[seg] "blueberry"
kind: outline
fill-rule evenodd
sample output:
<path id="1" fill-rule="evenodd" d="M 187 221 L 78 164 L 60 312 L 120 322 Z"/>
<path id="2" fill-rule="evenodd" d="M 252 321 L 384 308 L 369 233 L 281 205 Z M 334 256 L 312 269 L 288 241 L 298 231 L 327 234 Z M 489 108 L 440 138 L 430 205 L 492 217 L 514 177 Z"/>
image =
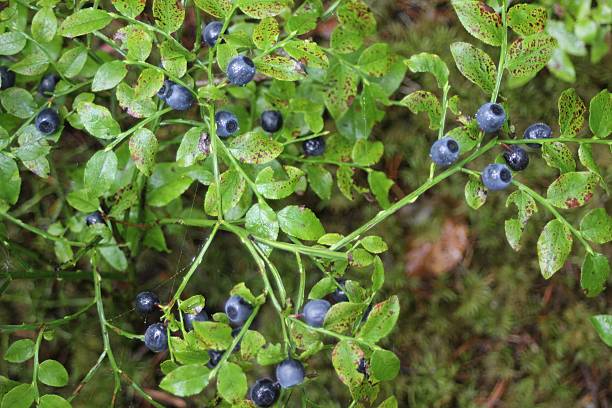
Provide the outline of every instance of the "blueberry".
<path id="1" fill-rule="evenodd" d="M 194 98 L 190 91 L 186 88 L 181 85 L 167 81 L 171 84 L 165 84 L 162 88 L 166 87 L 164 94 L 164 99 L 167 104 L 173 109 L 179 111 L 184 111 L 189 109 L 193 106 L 194 102 Z"/>
<path id="2" fill-rule="evenodd" d="M 318 156 L 322 155 L 325 151 L 325 140 L 321 137 L 315 137 L 317 138 L 310 139 L 303 142 L 303 146 L 304 153 L 308 156 Z"/>
<path id="3" fill-rule="evenodd" d="M 249 396 L 252 402 L 258 407 L 271 407 L 277 400 L 279 396 L 279 385 L 267 378 L 257 380 L 255 384 L 252 387 L 249 393 Z"/>
<path id="4" fill-rule="evenodd" d="M 273 111 L 264 111 L 261 116 L 261 125 L 263 129 L 267 132 L 272 133 L 276 132 L 282 128 L 283 124 L 283 119 L 282 114 L 278 111 Z"/>
<path id="5" fill-rule="evenodd" d="M 212 369 L 213 368 L 217 365 L 223 356 L 223 355 L 225 351 L 215 350 L 209 350 L 208 352 L 210 360 L 207 364 L 207 367 Z"/>
<path id="6" fill-rule="evenodd" d="M 245 56 L 240 55 L 233 58 L 229 63 L 227 69 L 227 74 L 229 82 L 235 85 L 244 86 L 254 78 L 256 71 L 255 66 L 252 60 Z"/>
<path id="7" fill-rule="evenodd" d="M 35 120 L 35 125 L 39 132 L 49 135 L 56 132 L 59 126 L 60 120 L 58 113 L 54 109 L 50 108 L 45 108 L 38 114 Z"/>
<path id="8" fill-rule="evenodd" d="M 525 130 L 524 135 L 524 139 L 546 139 L 551 138 L 552 134 L 552 130 L 547 124 L 543 123 L 536 123 L 531 125 Z M 541 149 L 541 144 L 537 143 L 531 143 L 526 146 L 537 149 Z"/>
<path id="9" fill-rule="evenodd" d="M 223 23 L 219 21 L 213 21 L 208 24 L 203 28 L 202 35 L 202 41 L 206 43 L 208 46 L 213 47 L 216 43 L 223 27 Z"/>
<path id="10" fill-rule="evenodd" d="M 446 136 L 434 142 L 431 147 L 430 152 L 430 156 L 433 162 L 437 165 L 446 167 L 452 164 L 458 159 L 460 150 L 457 142 L 453 138 Z"/>
<path id="11" fill-rule="evenodd" d="M 488 189 L 493 191 L 505 189 L 511 182 L 512 178 L 512 174 L 510 170 L 506 165 L 494 163 L 487 166 L 482 173 L 482 180 L 484 184 Z"/>
<path id="12" fill-rule="evenodd" d="M 160 304 L 160 301 L 157 295 L 151 292 L 145 291 L 146 292 L 141 292 L 137 294 L 135 301 L 135 308 L 138 313 L 145 315 L 149 314 L 155 311 L 156 306 Z"/>
<path id="13" fill-rule="evenodd" d="M 367 361 L 363 358 L 361 358 L 358 363 L 357 371 L 363 374 L 367 374 Z"/>
<path id="14" fill-rule="evenodd" d="M 347 295 L 346 294 L 344 289 L 345 285 L 345 280 L 343 279 L 338 279 L 337 281 L 341 288 L 336 288 L 334 292 L 331 294 L 331 298 L 332 298 L 334 302 L 339 303 L 344 302 L 348 302 L 349 300 Z"/>
<path id="15" fill-rule="evenodd" d="M 54 74 L 46 74 L 41 80 L 39 84 L 38 91 L 40 95 L 49 95 L 53 93 L 59 78 Z"/>
<path id="16" fill-rule="evenodd" d="M 6 89 L 11 87 L 14 86 L 15 82 L 15 74 L 13 71 L 9 71 L 9 69 L 5 67 L 0 67 L 0 90 Z"/>
<path id="17" fill-rule="evenodd" d="M 488 102 L 482 105 L 478 110 L 476 114 L 476 118 L 480 129 L 487 133 L 497 132 L 503 125 L 506 119 L 506 115 L 504 109 L 501 104 L 493 103 Z"/>
<path id="18" fill-rule="evenodd" d="M 208 321 L 209 317 L 206 311 L 202 310 L 198 313 L 188 313 L 183 315 L 184 322 L 184 326 L 187 331 L 189 331 L 193 330 L 193 322 L 196 321 L 201 321 L 199 322 Z"/>
<path id="19" fill-rule="evenodd" d="M 163 84 L 161 88 L 158 90 L 157 95 L 161 100 L 165 101 L 170 89 L 170 88 L 174 83 L 171 81 L 166 79 Z"/>
<path id="20" fill-rule="evenodd" d="M 147 328 L 145 332 L 144 339 L 145 346 L 150 350 L 154 352 L 160 352 L 166 350 L 168 347 L 168 338 L 166 328 L 162 323 L 154 323 Z"/>
<path id="21" fill-rule="evenodd" d="M 86 216 L 85 221 L 87 226 L 90 226 L 96 224 L 104 224 L 104 220 L 102 214 L 98 211 L 96 211 Z"/>
<path id="22" fill-rule="evenodd" d="M 321 299 L 317 299 L 309 301 L 305 305 L 303 311 L 304 319 L 307 324 L 312 327 L 322 327 L 327 313 L 331 306 L 329 302 L 325 300 Z"/>
<path id="23" fill-rule="evenodd" d="M 528 166 L 529 162 L 529 158 L 528 154 L 525 150 L 520 147 L 516 146 L 511 146 L 502 154 L 507 164 L 511 169 L 515 171 L 519 171 L 524 170 Z"/>
<path id="24" fill-rule="evenodd" d="M 239 296 L 233 295 L 226 301 L 224 309 L 226 314 L 228 317 L 231 324 L 235 326 L 242 326 L 249 317 L 252 312 L 252 306 Z"/>
<path id="25" fill-rule="evenodd" d="M 280 384 L 282 388 L 289 388 L 301 384 L 304 380 L 305 374 L 303 365 L 299 361 L 289 358 L 279 363 L 276 368 L 276 375 L 278 383 Z"/>
<path id="26" fill-rule="evenodd" d="M 215 120 L 216 124 L 217 134 L 220 138 L 226 138 L 234 134 L 239 130 L 239 126 L 238 121 L 236 117 L 233 113 L 226 111 L 218 111 L 215 115 Z"/>

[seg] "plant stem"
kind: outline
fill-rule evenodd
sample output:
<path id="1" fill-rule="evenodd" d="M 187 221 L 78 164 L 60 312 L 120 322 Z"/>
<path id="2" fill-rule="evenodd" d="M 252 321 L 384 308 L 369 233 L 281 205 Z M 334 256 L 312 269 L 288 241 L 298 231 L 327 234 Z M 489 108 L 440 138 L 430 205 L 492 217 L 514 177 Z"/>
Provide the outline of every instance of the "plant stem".
<path id="1" fill-rule="evenodd" d="M 612 139 L 599 139 L 593 138 L 589 139 L 571 138 L 550 138 L 546 139 L 537 139 L 529 140 L 528 143 L 545 144 L 549 143 L 558 142 L 566 143 L 589 144 L 597 144 L 612 145 Z M 527 143 L 525 139 L 505 139 L 497 141 L 500 144 L 523 144 Z"/>
<path id="2" fill-rule="evenodd" d="M 5 212 L 0 212 L 0 218 L 4 218 L 9 221 L 20 227 L 37 235 L 48 240 L 56 242 L 61 242 L 68 245 L 76 247 L 84 247 L 87 245 L 85 243 L 72 241 L 59 237 L 54 236 L 38 228 L 29 225 Z"/>
<path id="3" fill-rule="evenodd" d="M 126 331 L 107 322 L 106 321 L 106 326 L 112 330 L 112 331 L 121 336 L 134 340 L 138 340 L 143 341 L 144 339 L 144 335 L 139 335 L 132 333 Z"/>
<path id="4" fill-rule="evenodd" d="M 316 256 L 321 258 L 345 260 L 347 259 L 347 254 L 342 252 L 338 252 L 323 248 L 319 248 L 302 245 L 287 243 L 279 241 L 275 241 L 264 238 L 263 237 L 253 236 L 253 239 L 269 246 L 289 252 L 296 253 L 300 253 L 306 255 Z"/>
<path id="5" fill-rule="evenodd" d="M 88 311 L 88 310 L 97 303 L 95 299 L 84 307 L 78 311 L 73 314 L 62 317 L 62 318 L 46 322 L 35 323 L 29 324 L 23 323 L 25 324 L 11 325 L 13 324 L 5 325 L 0 325 L 0 331 L 8 333 L 24 330 L 34 330 L 38 329 L 42 327 L 51 328 L 57 327 L 67 323 L 77 318 L 81 315 Z"/>
<path id="6" fill-rule="evenodd" d="M 297 299 L 295 305 L 294 314 L 298 314 L 301 309 L 304 302 L 305 292 L 306 271 L 302 262 L 300 254 L 296 252 L 295 255 L 299 273 L 299 285 Z"/>
<path id="7" fill-rule="evenodd" d="M 333 337 L 339 340 L 344 341 L 352 341 L 357 343 L 368 348 L 378 349 L 379 347 L 364 341 L 356 337 L 351 337 L 340 334 L 323 328 L 312 327 L 308 325 L 300 320 L 292 317 L 287 318 L 295 324 L 299 325 L 308 330 L 317 332 L 327 336 Z"/>
<path id="8" fill-rule="evenodd" d="M 165 109 L 158 111 L 151 116 L 146 118 L 135 125 L 129 129 L 121 133 L 110 143 L 105 147 L 104 151 L 108 152 L 113 149 L 124 140 L 133 133 L 142 128 L 147 124 L 153 121 L 172 110 L 171 108 L 165 108 Z"/>
<path id="9" fill-rule="evenodd" d="M 106 357 L 106 351 L 103 351 L 100 355 L 96 363 L 88 372 L 83 379 L 75 389 L 72 394 L 68 399 L 70 403 L 80 392 L 83 388 L 91 379 L 95 373 L 99 368 L 103 362 Z"/>
<path id="10" fill-rule="evenodd" d="M 497 101 L 505 67 L 505 60 L 507 52 L 508 33 L 506 12 L 507 6 L 507 0 L 502 0 L 502 11 L 501 16 L 503 25 L 502 40 L 501 48 L 495 87 L 493 92 L 491 96 L 491 102 L 494 103 Z"/>
<path id="11" fill-rule="evenodd" d="M 39 366 L 39 354 L 40 348 L 45 328 L 43 324 L 39 330 L 35 345 L 34 352 L 33 370 L 32 381 L 32 386 L 35 392 L 35 396 L 37 403 L 40 397 L 38 388 L 37 381 Z"/>

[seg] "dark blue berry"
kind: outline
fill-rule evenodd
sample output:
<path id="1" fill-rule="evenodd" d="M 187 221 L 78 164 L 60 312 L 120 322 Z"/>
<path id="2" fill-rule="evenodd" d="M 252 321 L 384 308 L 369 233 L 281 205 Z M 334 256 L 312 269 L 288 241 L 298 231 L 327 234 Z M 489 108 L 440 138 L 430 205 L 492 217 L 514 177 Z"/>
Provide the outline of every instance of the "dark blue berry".
<path id="1" fill-rule="evenodd" d="M 231 324 L 235 326 L 242 326 L 250 316 L 252 312 L 252 306 L 239 296 L 233 295 L 226 301 L 224 309 L 227 316 Z"/>
<path id="2" fill-rule="evenodd" d="M 457 142 L 452 138 L 447 136 L 440 139 L 434 142 L 431 147 L 430 152 L 430 156 L 433 162 L 437 165 L 446 167 L 452 164 L 458 159 L 460 150 Z"/>
<path id="3" fill-rule="evenodd" d="M 218 111 L 215 115 L 215 120 L 216 124 L 217 134 L 220 138 L 226 138 L 234 134 L 239 130 L 239 126 L 238 121 L 236 117 L 233 113 L 226 111 Z"/>
<path id="4" fill-rule="evenodd" d="M 90 226 L 96 224 L 104 224 L 104 220 L 102 214 L 98 211 L 96 211 L 86 216 L 85 221 L 87 226 Z"/>
<path id="5" fill-rule="evenodd" d="M 184 111 L 189 109 L 193 106 L 194 100 L 193 96 L 188 89 L 178 84 L 167 81 L 171 84 L 165 84 L 163 88 L 165 87 L 164 94 L 164 99 L 168 106 L 175 110 L 180 111 Z"/>
<path id="6" fill-rule="evenodd" d="M 6 67 L 0 67 L 0 88 L 1 90 L 9 88 L 15 85 L 15 73 L 12 71 L 8 71 L 10 70 Z"/>
<path id="7" fill-rule="evenodd" d="M 157 295 L 151 292 L 145 291 L 146 292 L 141 292 L 137 294 L 135 301 L 135 308 L 138 313 L 145 315 L 149 314 L 155 311 L 158 304 L 159 306 L 160 301 Z"/>
<path id="8" fill-rule="evenodd" d="M 488 189 L 493 191 L 498 190 L 504 189 L 509 186 L 512 180 L 512 174 L 510 170 L 506 165 L 494 163 L 487 166 L 482 173 L 482 180 L 484 184 Z"/>
<path id="9" fill-rule="evenodd" d="M 184 326 L 187 331 L 189 331 L 193 330 L 193 322 L 198 321 L 202 322 L 210 320 L 209 319 L 209 317 L 206 311 L 202 310 L 198 313 L 188 313 L 183 315 L 184 322 Z"/>
<path id="10" fill-rule="evenodd" d="M 208 350 L 209 358 L 210 358 L 208 364 L 207 362 L 207 367 L 212 369 L 213 368 L 217 365 L 223 356 L 224 352 L 225 351 L 215 350 Z"/>
<path id="11" fill-rule="evenodd" d="M 53 93 L 59 78 L 54 74 L 46 74 L 41 80 L 39 84 L 38 90 L 39 94 L 44 95 L 49 95 Z"/>
<path id="12" fill-rule="evenodd" d="M 150 350 L 154 352 L 160 352 L 166 350 L 168 347 L 168 338 L 166 328 L 162 323 L 154 323 L 147 328 L 145 332 L 144 339 L 145 346 Z"/>
<path id="13" fill-rule="evenodd" d="M 358 363 L 357 371 L 363 374 L 367 374 L 367 361 L 363 358 L 361 358 Z"/>
<path id="14" fill-rule="evenodd" d="M 325 140 L 321 137 L 318 137 L 304 141 L 302 146 L 304 153 L 308 156 L 318 156 L 322 155 L 325 151 Z"/>
<path id="15" fill-rule="evenodd" d="M 58 113 L 54 109 L 50 108 L 45 108 L 38 114 L 35 120 L 35 125 L 38 131 L 44 134 L 51 134 L 56 132 L 58 128 L 60 123 L 60 119 Z"/>
<path id="16" fill-rule="evenodd" d="M 163 84 L 161 88 L 158 90 L 157 95 L 161 100 L 165 101 L 166 97 L 170 90 L 170 88 L 174 83 L 171 81 L 166 79 Z"/>
<path id="17" fill-rule="evenodd" d="M 271 407 L 277 400 L 279 396 L 280 392 L 279 385 L 267 378 L 257 380 L 250 390 L 249 396 L 252 402 L 258 407 Z"/>
<path id="18" fill-rule="evenodd" d="M 261 116 L 261 125 L 263 129 L 267 132 L 272 133 L 276 132 L 282 128 L 283 124 L 283 119 L 282 114 L 278 111 L 264 111 Z"/>
<path id="19" fill-rule="evenodd" d="M 288 358 L 279 363 L 276 368 L 276 376 L 278 382 L 282 388 L 289 388 L 301 384 L 304 380 L 305 375 L 303 366 L 300 361 Z"/>
<path id="20" fill-rule="evenodd" d="M 337 303 L 345 302 L 349 301 L 348 297 L 345 292 L 344 287 L 345 289 L 345 282 L 347 282 L 343 279 L 337 279 L 337 281 L 341 288 L 337 287 L 333 293 L 331 295 L 332 300 Z"/>
<path id="21" fill-rule="evenodd" d="M 519 171 L 524 170 L 528 166 L 529 162 L 529 158 L 528 154 L 525 150 L 520 147 L 516 146 L 511 146 L 502 154 L 507 164 L 511 169 L 515 171 Z"/>
<path id="22" fill-rule="evenodd" d="M 307 324 L 312 327 L 322 327 L 327 313 L 331 306 L 331 305 L 328 301 L 321 299 L 317 299 L 309 301 L 305 305 L 303 311 L 304 319 Z"/>
<path id="23" fill-rule="evenodd" d="M 227 69 L 227 75 L 229 82 L 235 85 L 244 86 L 254 78 L 256 71 L 255 66 L 252 60 L 245 56 L 240 55 L 233 58 L 229 63 Z"/>
<path id="24" fill-rule="evenodd" d="M 208 46 L 213 47 L 216 43 L 223 27 L 223 23 L 219 21 L 213 21 L 208 24 L 203 28 L 202 35 L 202 41 L 206 43 Z"/>
<path id="25" fill-rule="evenodd" d="M 478 110 L 476 114 L 477 122 L 481 130 L 487 133 L 497 132 L 503 125 L 506 119 L 506 115 L 504 109 L 500 104 L 488 102 L 482 105 Z"/>
<path id="26" fill-rule="evenodd" d="M 546 139 L 551 138 L 552 134 L 552 130 L 547 124 L 541 123 L 536 123 L 531 125 L 525 130 L 523 138 L 529 140 L 540 139 Z M 530 143 L 526 146 L 537 149 L 541 149 L 541 144 L 537 143 Z"/>

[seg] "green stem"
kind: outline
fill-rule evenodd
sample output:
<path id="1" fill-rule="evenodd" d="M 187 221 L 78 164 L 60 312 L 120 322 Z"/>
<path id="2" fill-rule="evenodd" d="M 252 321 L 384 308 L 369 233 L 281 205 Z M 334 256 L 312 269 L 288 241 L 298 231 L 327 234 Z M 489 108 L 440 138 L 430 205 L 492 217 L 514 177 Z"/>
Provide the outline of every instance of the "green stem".
<path id="1" fill-rule="evenodd" d="M 589 144 L 597 144 L 612 145 L 612 139 L 598 139 L 594 138 L 590 139 L 570 138 L 549 138 L 547 139 L 537 139 L 529 140 L 528 143 L 544 144 L 558 142 L 566 143 Z M 527 140 L 521 139 L 505 139 L 497 141 L 500 144 L 525 144 Z"/>
<path id="2" fill-rule="evenodd" d="M 340 166 L 347 166 L 361 169 L 365 171 L 371 171 L 370 167 L 363 166 L 356 163 L 346 162 L 341 162 L 337 161 L 320 159 L 304 158 L 281 154 L 280 158 L 291 161 L 303 163 L 322 164 L 326 164 Z"/>
<path id="3" fill-rule="evenodd" d="M 352 337 L 343 335 L 323 328 L 318 328 L 310 326 L 298 319 L 291 317 L 287 318 L 293 323 L 301 326 L 307 330 L 312 331 L 331 337 L 335 338 L 342 341 L 350 341 L 355 342 L 369 349 L 379 349 L 379 347 L 375 345 L 371 344 L 356 337 Z"/>
<path id="4" fill-rule="evenodd" d="M 347 253 L 339 252 L 323 248 L 319 248 L 302 245 L 287 243 L 279 241 L 275 241 L 264 238 L 263 237 L 253 236 L 253 239 L 269 246 L 289 252 L 296 253 L 300 253 L 305 255 L 309 255 L 327 259 L 347 260 Z"/>
<path id="5" fill-rule="evenodd" d="M 88 372 L 83 379 L 75 389 L 72 394 L 68 399 L 70 403 L 80 392 L 86 384 L 90 381 L 93 376 L 97 371 L 103 362 L 106 357 L 106 351 L 103 351 L 100 355 L 96 363 Z"/>
<path id="6" fill-rule="evenodd" d="M 220 141 L 222 140 L 217 140 L 217 145 L 220 146 L 230 161 L 232 166 L 237 170 L 244 179 L 258 199 L 259 202 L 266 202 L 263 196 L 259 192 L 255 183 L 251 179 L 225 145 Z M 218 139 L 217 135 L 215 135 L 214 138 Z M 217 189 L 220 190 L 220 188 Z"/>
<path id="7" fill-rule="evenodd" d="M 158 408 L 164 408 L 164 406 L 158 403 L 148 394 L 140 387 L 138 383 L 137 383 L 126 374 L 127 373 L 122 372 L 122 376 L 134 389 L 139 394 L 149 403 L 155 407 Z"/>
<path id="8" fill-rule="evenodd" d="M 107 322 L 105 322 L 106 326 L 114 332 L 119 335 L 128 338 L 128 339 L 144 341 L 144 335 L 140 335 L 133 333 L 128 332 L 122 329 Z"/>
<path id="9" fill-rule="evenodd" d="M 503 25 L 502 40 L 501 48 L 495 87 L 493 92 L 491 96 L 491 102 L 494 103 L 496 102 L 498 97 L 505 67 L 505 60 L 507 52 L 508 32 L 506 11 L 507 9 L 507 0 L 502 0 L 502 11 L 501 16 Z"/>
<path id="10" fill-rule="evenodd" d="M 38 335 L 36 340 L 35 347 L 33 366 L 32 385 L 35 392 L 36 401 L 38 402 L 39 398 L 39 392 L 37 383 L 37 379 L 39 367 L 39 355 L 40 347 L 45 329 L 44 325 L 40 327 Z"/>
<path id="11" fill-rule="evenodd" d="M 79 247 L 84 247 L 87 245 L 84 243 L 71 241 L 63 238 L 54 236 L 42 230 L 35 227 L 29 225 L 5 212 L 0 212 L 0 218 L 4 218 L 9 221 L 20 227 L 37 235 L 48 240 L 56 242 L 60 242 L 70 246 Z"/>
<path id="12" fill-rule="evenodd" d="M 302 262 L 300 254 L 296 252 L 295 255 L 299 273 L 299 285 L 297 299 L 295 305 L 294 313 L 298 314 L 301 309 L 304 302 L 305 294 L 306 271 Z"/>
<path id="13" fill-rule="evenodd" d="M 166 108 L 162 110 L 157 112 L 151 116 L 146 118 L 135 125 L 129 129 L 121 133 L 110 143 L 105 147 L 104 151 L 108 152 L 124 141 L 128 137 L 133 133 L 142 128 L 147 124 L 153 121 L 172 110 L 171 108 Z"/>
<path id="14" fill-rule="evenodd" d="M 260 256 L 268 266 L 268 270 L 269 269 L 275 281 L 279 294 L 281 307 L 285 310 L 286 304 L 286 300 L 287 296 L 282 279 L 278 270 L 259 246 L 255 244 L 255 248 Z"/>
<path id="15" fill-rule="evenodd" d="M 0 325 L 0 331 L 2 332 L 9 333 L 17 331 L 28 330 L 34 330 L 38 329 L 42 327 L 50 328 L 54 328 L 65 324 L 77 318 L 86 312 L 97 303 L 95 299 L 84 307 L 78 311 L 73 314 L 65 316 L 61 318 L 52 321 L 28 324 L 24 323 L 25 324 L 11 325 L 13 324 L 5 325 Z"/>

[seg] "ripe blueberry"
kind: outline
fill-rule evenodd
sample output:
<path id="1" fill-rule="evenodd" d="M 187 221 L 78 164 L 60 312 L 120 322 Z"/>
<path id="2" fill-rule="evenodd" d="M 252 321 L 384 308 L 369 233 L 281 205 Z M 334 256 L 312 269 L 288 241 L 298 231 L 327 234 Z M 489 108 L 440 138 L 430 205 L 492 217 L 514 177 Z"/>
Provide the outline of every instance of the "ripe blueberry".
<path id="1" fill-rule="evenodd" d="M 45 108 L 38 114 L 35 120 L 35 125 L 38 131 L 45 134 L 51 134 L 55 132 L 59 128 L 60 119 L 58 113 L 53 109 L 49 108 Z"/>
<path id="2" fill-rule="evenodd" d="M 528 154 L 525 150 L 520 147 L 516 146 L 511 146 L 502 154 L 507 164 L 511 169 L 515 171 L 519 171 L 524 170 L 528 166 L 529 162 L 529 158 Z"/>
<path id="3" fill-rule="evenodd" d="M 341 288 L 336 288 L 334 292 L 331 295 L 332 298 L 334 302 L 338 303 L 343 302 L 347 302 L 349 301 L 348 297 L 345 292 L 344 287 L 345 289 L 345 282 L 347 282 L 343 279 L 338 279 L 337 281 Z"/>
<path id="4" fill-rule="evenodd" d="M 188 313 L 183 315 L 184 322 L 184 326 L 187 331 L 189 331 L 193 330 L 193 322 L 196 321 L 201 321 L 199 322 L 208 321 L 209 317 L 206 311 L 202 310 L 198 313 Z"/>
<path id="5" fill-rule="evenodd" d="M 506 115 L 504 109 L 500 104 L 488 102 L 482 105 L 478 110 L 476 114 L 477 122 L 481 130 L 487 133 L 497 132 L 503 125 L 506 119 Z"/>
<path id="6" fill-rule="evenodd" d="M 274 111 L 268 110 L 270 111 L 264 111 L 261 116 L 261 125 L 263 129 L 267 132 L 272 133 L 276 132 L 282 128 L 283 124 L 283 119 L 282 114 L 278 111 Z"/>
<path id="7" fill-rule="evenodd" d="M 329 302 L 325 300 L 321 299 L 317 299 L 309 301 L 305 305 L 303 311 L 304 319 L 307 324 L 312 327 L 322 327 L 327 313 L 331 306 Z"/>
<path id="8" fill-rule="evenodd" d="M 233 295 L 226 301 L 224 309 L 227 316 L 231 324 L 235 326 L 242 326 L 249 317 L 252 312 L 252 306 L 239 296 Z"/>
<path id="9" fill-rule="evenodd" d="M 154 323 L 147 328 L 145 332 L 144 339 L 145 346 L 150 350 L 154 352 L 160 352 L 166 350 L 168 347 L 168 338 L 166 328 L 162 323 Z"/>
<path id="10" fill-rule="evenodd" d="M 292 359 L 288 358 L 279 363 L 276 368 L 276 375 L 278 383 L 280 384 L 282 388 L 289 388 L 301 384 L 304 380 L 305 374 L 303 365 L 297 360 Z"/>
<path id="11" fill-rule="evenodd" d="M 508 187 L 512 180 L 512 174 L 510 170 L 506 165 L 494 163 L 495 164 L 490 164 L 483 170 L 482 175 L 482 180 L 484 184 L 491 191 L 506 189 L 504 188 Z"/>
<path id="12" fill-rule="evenodd" d="M 238 121 L 236 117 L 233 113 L 226 111 L 218 111 L 215 115 L 215 120 L 216 124 L 217 134 L 220 138 L 226 138 L 234 134 L 239 130 L 239 126 Z"/>
<path id="13" fill-rule="evenodd" d="M 551 138 L 552 134 L 552 130 L 547 124 L 541 123 L 536 123 L 531 125 L 525 130 L 524 135 L 524 139 L 546 139 Z M 537 149 L 541 149 L 541 144 L 537 143 L 530 143 L 526 146 Z"/>
<path id="14" fill-rule="evenodd" d="M 252 60 L 245 56 L 240 55 L 233 58 L 229 63 L 227 69 L 227 74 L 229 82 L 235 85 L 244 86 L 254 78 L 256 71 L 255 66 Z"/>
<path id="15" fill-rule="evenodd" d="M 98 211 L 96 211 L 86 216 L 85 221 L 87 226 L 90 226 L 96 224 L 104 224 L 104 220 L 102 214 Z"/>
<path id="16" fill-rule="evenodd" d="M 164 84 L 158 92 L 158 96 L 166 102 L 168 106 L 177 111 L 184 111 L 190 109 L 194 102 L 194 98 L 187 88 L 186 88 L 181 85 L 166 80 Z"/>
<path id="17" fill-rule="evenodd" d="M 308 156 L 318 156 L 322 155 L 325 151 L 325 140 L 321 137 L 315 137 L 317 138 L 310 139 L 303 142 L 303 149 L 304 153 Z"/>
<path id="18" fill-rule="evenodd" d="M 223 26 L 223 23 L 219 21 L 213 21 L 208 24 L 203 28 L 202 35 L 202 41 L 206 43 L 208 46 L 213 47 L 217 41 Z"/>
<path id="19" fill-rule="evenodd" d="M 151 292 L 145 291 L 146 292 L 141 292 L 137 294 L 135 301 L 135 308 L 138 313 L 145 315 L 149 314 L 155 311 L 157 305 L 159 305 L 160 301 L 157 295 Z"/>
<path id="20" fill-rule="evenodd" d="M 279 396 L 279 385 L 267 378 L 257 380 L 250 390 L 249 396 L 252 402 L 258 407 L 271 407 L 275 403 Z"/>
<path id="21" fill-rule="evenodd" d="M 432 160 L 436 165 L 443 166 L 448 166 L 455 162 L 458 159 L 460 150 L 457 142 L 453 138 L 446 136 L 434 142 L 431 147 L 430 152 L 430 156 Z"/>
<path id="22" fill-rule="evenodd" d="M 46 74 L 41 80 L 39 84 L 38 91 L 40 95 L 49 95 L 53 93 L 55 89 L 56 85 L 58 81 L 58 76 L 54 74 Z"/>
<path id="23" fill-rule="evenodd" d="M 208 350 L 209 358 L 210 358 L 208 364 L 207 362 L 207 367 L 212 369 L 213 368 L 217 365 L 223 356 L 224 352 L 225 351 L 213 350 Z"/>
<path id="24" fill-rule="evenodd" d="M 9 88 L 15 85 L 15 74 L 13 71 L 9 71 L 9 69 L 5 67 L 0 67 L 0 88 L 1 90 Z"/>
<path id="25" fill-rule="evenodd" d="M 367 374 L 367 361 L 363 358 L 361 358 L 358 363 L 357 371 L 363 374 Z"/>

